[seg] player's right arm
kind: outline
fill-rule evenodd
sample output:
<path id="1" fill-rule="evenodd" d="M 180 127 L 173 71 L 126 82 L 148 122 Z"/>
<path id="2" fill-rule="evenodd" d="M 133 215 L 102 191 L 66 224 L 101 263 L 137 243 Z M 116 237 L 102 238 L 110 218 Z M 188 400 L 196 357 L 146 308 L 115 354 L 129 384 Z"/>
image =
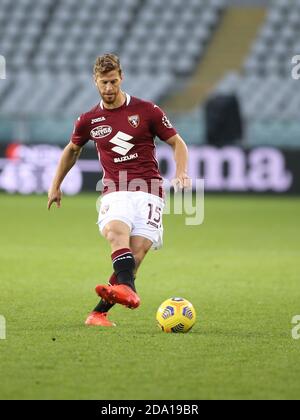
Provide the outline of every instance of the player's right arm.
<path id="1" fill-rule="evenodd" d="M 57 167 L 55 175 L 48 193 L 48 210 L 50 210 L 52 204 L 55 202 L 57 207 L 60 207 L 61 197 L 62 193 L 60 187 L 64 179 L 72 167 L 73 167 L 80 155 L 82 147 L 77 145 L 71 141 L 64 149 Z"/>
<path id="2" fill-rule="evenodd" d="M 79 157 L 83 146 L 88 142 L 89 138 L 89 127 L 86 121 L 85 114 L 81 115 L 75 123 L 75 125 L 70 142 L 64 149 L 57 167 L 55 175 L 48 193 L 48 210 L 50 210 L 52 204 L 55 202 L 57 207 L 60 207 L 61 197 L 62 195 L 60 187 L 64 179 L 70 170 L 74 165 Z"/>

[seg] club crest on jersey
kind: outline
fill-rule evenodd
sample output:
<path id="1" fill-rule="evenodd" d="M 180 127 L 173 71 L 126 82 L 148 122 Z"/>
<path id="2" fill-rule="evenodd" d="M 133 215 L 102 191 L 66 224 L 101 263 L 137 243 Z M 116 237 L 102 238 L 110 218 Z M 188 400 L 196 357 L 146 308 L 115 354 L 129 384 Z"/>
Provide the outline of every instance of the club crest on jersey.
<path id="1" fill-rule="evenodd" d="M 98 139 L 103 138 L 111 134 L 112 130 L 112 127 L 108 125 L 100 125 L 102 126 L 98 126 L 92 129 L 90 133 L 93 138 Z"/>
<path id="2" fill-rule="evenodd" d="M 136 128 L 138 127 L 140 123 L 140 119 L 139 115 L 131 115 L 133 116 L 129 116 L 128 119 L 129 122 L 132 127 Z"/>

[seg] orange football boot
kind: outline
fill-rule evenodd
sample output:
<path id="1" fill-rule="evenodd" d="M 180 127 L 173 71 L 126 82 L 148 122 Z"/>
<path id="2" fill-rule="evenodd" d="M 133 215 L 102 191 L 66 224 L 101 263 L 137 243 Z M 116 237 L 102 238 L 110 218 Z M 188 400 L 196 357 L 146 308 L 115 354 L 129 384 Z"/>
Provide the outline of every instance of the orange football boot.
<path id="1" fill-rule="evenodd" d="M 102 313 L 94 311 L 90 313 L 90 314 L 86 320 L 84 325 L 101 326 L 108 327 L 112 327 L 116 326 L 116 324 L 108 320 L 110 319 L 107 318 L 108 312 Z"/>
<path id="2" fill-rule="evenodd" d="M 110 286 L 104 285 L 100 285 L 96 286 L 96 293 L 102 298 L 112 304 L 114 303 L 118 303 L 127 307 L 133 309 L 137 308 L 140 304 L 140 299 L 138 295 L 128 286 L 123 284 L 115 285 Z"/>

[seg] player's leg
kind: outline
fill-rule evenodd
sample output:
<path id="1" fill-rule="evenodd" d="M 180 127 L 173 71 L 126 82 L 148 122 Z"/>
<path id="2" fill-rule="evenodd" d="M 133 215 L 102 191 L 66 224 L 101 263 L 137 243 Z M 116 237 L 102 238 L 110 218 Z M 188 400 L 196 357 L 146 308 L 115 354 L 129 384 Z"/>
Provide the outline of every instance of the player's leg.
<path id="1" fill-rule="evenodd" d="M 115 277 L 115 283 L 120 284 L 125 284 L 134 290 L 135 290 L 134 282 L 134 278 L 135 262 L 134 257 L 130 248 L 130 234 L 131 228 L 125 223 L 117 220 L 111 222 L 106 225 L 103 231 L 104 236 L 110 244 L 111 248 L 111 255 Z"/>
<path id="2" fill-rule="evenodd" d="M 134 256 L 130 248 L 130 227 L 124 222 L 117 220 L 113 220 L 105 225 L 102 233 L 110 244 L 112 253 L 111 255 L 113 267 L 117 282 L 117 284 L 110 287 L 105 285 L 99 285 L 96 287 L 96 291 L 100 297 L 110 304 L 119 303 L 134 309 L 139 306 L 140 300 L 138 296 L 135 292 L 134 276 L 135 268 L 135 261 Z"/>
<path id="3" fill-rule="evenodd" d="M 107 319 L 108 312 L 115 304 L 107 301 L 102 298 L 101 299 L 89 316 L 86 321 L 86 325 L 107 326 L 115 326 L 115 323 L 112 322 Z M 117 284 L 117 279 L 115 273 L 113 273 L 109 279 L 108 284 L 110 286 Z"/>
<path id="4" fill-rule="evenodd" d="M 123 271 L 125 271 L 126 258 L 129 258 L 129 254 L 134 260 L 133 271 L 131 272 L 133 284 L 137 269 L 141 263 L 150 248 L 159 249 L 162 244 L 162 239 L 163 229 L 161 221 L 162 212 L 164 204 L 160 197 L 152 196 L 150 194 L 135 192 L 131 196 L 133 212 L 132 213 L 131 224 L 132 228 L 130 229 L 131 237 L 129 245 L 130 249 L 118 249 L 122 245 L 117 241 L 112 241 L 109 237 L 109 230 L 104 232 L 105 237 L 110 241 L 112 248 L 116 250 L 112 255 L 114 266 L 114 270 L 117 276 L 117 280 L 119 284 L 110 288 L 106 286 L 101 286 L 96 288 L 97 293 L 107 301 L 111 303 L 120 303 L 131 308 L 139 307 L 140 301 L 138 297 L 135 293 L 135 287 L 119 278 L 118 272 L 115 266 L 116 259 L 125 259 Z M 155 212 L 151 213 L 155 218 L 153 222 L 149 224 L 149 204 L 151 204 L 151 208 L 155 208 Z M 132 289 L 127 297 L 126 291 L 130 285 Z M 120 263 L 120 272 L 122 267 Z"/>
<path id="5" fill-rule="evenodd" d="M 131 230 L 129 226 L 125 223 L 121 221 L 117 220 L 113 220 L 106 224 L 103 230 L 103 235 L 107 240 L 110 244 L 112 254 L 120 249 L 125 248 L 129 249 L 130 239 L 130 234 Z"/>
<path id="6" fill-rule="evenodd" d="M 112 254 L 112 258 L 119 253 L 118 251 L 123 249 L 127 250 L 129 249 L 130 233 L 130 229 L 128 225 L 122 222 L 118 221 L 109 222 L 104 228 L 103 233 L 104 237 L 108 240 L 111 246 Z M 97 286 L 96 290 L 99 295 L 97 288 L 101 287 L 102 293 L 102 298 L 98 304 L 94 309 L 89 316 L 86 321 L 86 325 L 107 326 L 115 326 L 115 324 L 108 320 L 107 315 L 108 311 L 115 305 L 108 300 L 108 295 L 106 289 L 107 286 Z M 109 280 L 109 286 L 113 286 L 118 284 L 118 277 L 115 269 Z M 132 269 L 132 277 L 134 276 L 133 273 L 133 266 Z M 105 296 L 103 293 L 105 290 Z"/>
<path id="7" fill-rule="evenodd" d="M 140 236 L 134 236 L 130 238 L 130 248 L 133 254 L 135 260 L 134 279 L 136 278 L 137 273 L 138 269 L 146 255 L 153 243 L 148 239 Z M 106 313 L 115 305 L 110 303 L 103 299 L 102 298 L 96 307 L 95 307 L 93 312 Z M 111 286 L 118 284 L 116 275 L 117 274 L 113 273 L 110 278 L 108 283 Z"/>
<path id="8" fill-rule="evenodd" d="M 162 234 L 162 228 L 158 229 L 149 224 L 149 206 L 148 202 L 150 198 L 148 194 L 141 196 L 140 194 L 134 193 L 135 204 L 130 206 L 128 201 L 114 203 L 113 201 L 116 196 L 110 195 L 104 199 L 103 206 L 100 210 L 98 223 L 101 232 L 111 244 L 112 252 L 114 257 L 114 252 L 118 253 L 115 256 L 122 258 L 121 253 L 130 251 L 134 258 L 135 263 L 132 276 L 133 282 L 133 286 L 137 270 L 151 246 L 159 248 L 161 244 Z M 139 299 L 136 294 L 132 300 L 132 295 L 135 289 L 123 283 L 118 278 L 116 271 L 114 266 L 114 272 L 109 281 L 112 287 L 100 285 L 96 287 L 96 291 L 102 299 L 95 309 L 97 311 L 104 311 L 108 312 L 114 303 L 119 303 L 132 308 L 139 306 Z M 162 200 L 152 196 L 150 201 L 158 200 L 156 208 L 162 210 L 163 206 Z M 106 222 L 107 215 L 111 218 L 114 214 L 119 217 L 113 222 Z M 124 234 L 123 227 L 120 232 L 120 226 L 123 226 L 127 232 L 131 232 L 132 237 L 129 242 L 129 234 Z M 122 220 L 128 223 L 123 223 L 118 220 L 120 215 Z M 134 223 L 134 230 L 128 227 Z M 120 285 L 114 286 L 117 281 Z M 120 197 L 118 192 L 118 198 Z"/>
<path id="9" fill-rule="evenodd" d="M 151 248 L 152 244 L 152 241 L 144 237 L 140 236 L 132 236 L 130 239 L 130 247 L 134 256 L 135 260 L 135 267 L 134 274 L 136 278 L 137 272 L 141 264 L 148 252 Z"/>
<path id="10" fill-rule="evenodd" d="M 144 237 L 140 236 L 132 236 L 130 239 L 130 248 L 135 260 L 134 279 L 136 276 L 139 268 L 142 262 L 150 249 L 152 245 L 152 241 Z M 114 305 L 114 303 L 111 303 L 102 298 L 99 303 L 95 308 L 88 318 L 86 322 L 87 325 L 106 326 L 115 326 L 115 324 L 108 320 L 107 316 L 108 312 Z M 112 286 L 117 284 L 117 278 L 114 272 L 109 279 L 109 284 Z"/>

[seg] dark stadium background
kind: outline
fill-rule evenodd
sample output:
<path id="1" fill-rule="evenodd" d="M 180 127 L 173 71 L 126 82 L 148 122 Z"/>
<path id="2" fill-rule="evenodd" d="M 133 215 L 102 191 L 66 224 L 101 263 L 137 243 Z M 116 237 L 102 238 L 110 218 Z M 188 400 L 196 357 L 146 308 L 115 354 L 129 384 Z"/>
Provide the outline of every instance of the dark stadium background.
<path id="1" fill-rule="evenodd" d="M 300 83 L 300 0 L 84 0 L 0 0 L 0 216 L 1 277 L 0 312 L 7 319 L 7 340 L 0 340 L 0 364 L 5 377 L 0 386 L 0 398 L 61 398 L 130 399 L 299 398 L 299 341 L 291 339 L 292 319 L 299 311 Z M 166 218 L 166 250 L 146 261 L 143 276 L 150 279 L 140 285 L 145 307 L 137 314 L 118 312 L 121 335 L 86 331 L 82 323 L 95 298 L 92 290 L 97 279 L 109 274 L 109 251 L 95 228 L 96 183 L 102 178 L 94 145 L 90 142 L 64 184 L 63 209 L 46 212 L 46 196 L 61 150 L 69 140 L 76 118 L 100 101 L 91 76 L 96 56 L 108 52 L 119 54 L 125 75 L 124 90 L 128 93 L 160 104 L 190 148 L 189 172 L 193 179 L 204 178 L 206 189 L 204 225 L 189 231 L 183 220 L 171 215 Z M 184 342 L 163 335 L 155 327 L 155 308 L 171 294 L 183 294 L 194 303 L 200 319 Z M 158 156 L 163 176 L 172 178 L 172 151 L 157 140 Z M 137 376 L 131 371 L 129 386 L 125 379 L 133 359 L 124 359 L 124 349 L 138 361 Z M 113 373 L 101 362 L 112 351 Z M 104 374 L 108 379 L 106 391 L 98 383 Z M 63 339 L 55 341 L 60 350 L 53 350 L 56 334 Z M 172 270 L 166 260 L 179 263 Z M 176 387 L 170 379 L 178 374 Z M 74 369 L 79 369 L 80 375 L 75 379 Z M 20 368 L 28 374 L 21 378 Z M 75 365 L 68 357 L 71 351 Z M 83 254 L 77 257 L 78 246 Z"/>
<path id="2" fill-rule="evenodd" d="M 9 1 L 2 0 L 0 20 L 2 67 L 2 78 L 0 88 L 0 111 L 1 169 L 0 189 L 16 192 L 23 189 L 19 179 L 16 187 L 8 187 L 6 177 L 18 177 L 19 169 L 32 174 L 32 186 L 27 190 L 33 194 L 36 190 L 34 179 L 39 158 L 15 152 L 15 157 L 21 166 L 11 176 L 9 166 L 13 156 L 6 150 L 10 144 L 25 144 L 31 151 L 38 145 L 63 146 L 68 142 L 75 119 L 98 102 L 98 95 L 92 80 L 92 67 L 96 56 L 110 51 L 120 55 L 125 75 L 124 87 L 129 93 L 158 103 L 164 108 L 187 143 L 200 148 L 199 161 L 208 152 L 221 160 L 220 165 L 224 173 L 226 164 L 235 172 L 236 165 L 244 165 L 243 171 L 247 173 L 252 163 L 246 157 L 240 156 L 241 163 L 236 161 L 236 152 L 226 147 L 241 147 L 248 151 L 254 148 L 264 148 L 264 154 L 255 164 L 261 168 L 261 178 L 272 177 L 273 170 L 288 171 L 292 180 L 281 188 L 271 184 L 228 187 L 217 186 L 213 189 L 229 191 L 299 193 L 297 161 L 299 157 L 299 83 L 300 71 L 292 59 L 299 54 L 299 11 L 297 2 L 279 1 L 239 1 L 213 0 L 209 2 L 190 0 L 186 3 L 175 0 L 164 3 L 159 0 L 127 0 L 123 2 L 89 0 L 82 5 L 76 1 L 60 1 L 44 0 L 37 2 L 27 0 L 17 1 L 16 5 Z M 209 180 L 212 175 L 207 168 L 214 159 L 206 156 L 203 172 L 193 170 L 193 176 L 203 176 Z M 55 164 L 58 158 L 47 150 L 48 161 L 43 163 L 45 168 Z M 274 148 L 278 150 L 278 157 L 273 158 Z M 99 171 L 94 164 L 94 176 Z"/>

